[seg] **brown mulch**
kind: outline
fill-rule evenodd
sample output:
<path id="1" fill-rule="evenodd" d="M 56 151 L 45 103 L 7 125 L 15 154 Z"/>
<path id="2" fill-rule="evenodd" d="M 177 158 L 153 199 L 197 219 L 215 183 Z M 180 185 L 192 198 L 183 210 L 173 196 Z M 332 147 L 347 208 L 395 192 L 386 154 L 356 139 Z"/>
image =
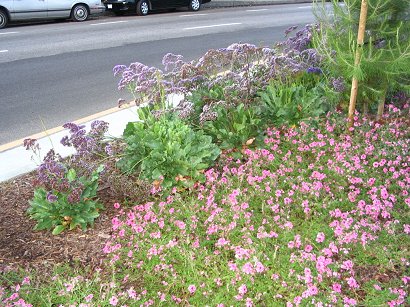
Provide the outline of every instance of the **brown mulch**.
<path id="1" fill-rule="evenodd" d="M 0 273 L 6 270 L 21 268 L 29 270 L 33 269 L 43 272 L 58 264 L 71 264 L 77 263 L 93 267 L 98 266 L 103 258 L 102 247 L 110 237 L 111 225 L 111 220 L 116 214 L 113 207 L 115 201 L 107 189 L 103 189 L 98 192 L 98 197 L 105 207 L 96 220 L 94 226 L 83 232 L 79 229 L 64 232 L 57 236 L 52 235 L 50 231 L 34 231 L 35 221 L 30 219 L 26 213 L 29 205 L 28 201 L 33 197 L 35 173 L 29 173 L 5 182 L 0 183 Z"/>

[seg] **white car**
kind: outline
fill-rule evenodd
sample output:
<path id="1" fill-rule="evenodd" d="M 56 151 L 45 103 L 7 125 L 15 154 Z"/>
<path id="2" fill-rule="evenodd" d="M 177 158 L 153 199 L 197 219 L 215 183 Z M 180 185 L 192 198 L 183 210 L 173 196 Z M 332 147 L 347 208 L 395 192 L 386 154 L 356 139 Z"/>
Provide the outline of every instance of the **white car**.
<path id="1" fill-rule="evenodd" d="M 88 18 L 90 14 L 95 14 L 100 13 L 105 9 L 103 5 L 101 5 L 101 0 L 22 0 L 0 0 L 0 29 L 6 27 L 9 21 L 41 19 L 57 19 L 61 18 L 65 19 L 70 18 L 75 21 L 84 21 Z"/>

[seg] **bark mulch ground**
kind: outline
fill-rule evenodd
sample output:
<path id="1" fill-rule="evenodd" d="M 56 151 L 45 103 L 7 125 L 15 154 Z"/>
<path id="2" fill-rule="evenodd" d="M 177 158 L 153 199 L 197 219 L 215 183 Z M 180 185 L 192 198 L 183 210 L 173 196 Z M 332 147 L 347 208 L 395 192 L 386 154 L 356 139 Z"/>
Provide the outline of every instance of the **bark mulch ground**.
<path id="1" fill-rule="evenodd" d="M 64 263 L 78 263 L 89 266 L 98 266 L 103 257 L 102 248 L 106 240 L 110 237 L 111 225 L 111 220 L 115 215 L 113 205 L 115 201 L 106 188 L 98 192 L 98 197 L 106 208 L 95 221 L 94 227 L 85 231 L 77 230 L 64 232 L 57 236 L 52 235 L 50 231 L 34 231 L 35 221 L 30 219 L 26 212 L 29 206 L 29 200 L 33 197 L 35 173 L 29 173 L 0 184 L 0 273 L 6 270 L 21 268 L 29 270 L 34 269 L 42 272 L 47 268 L 51 269 L 54 265 Z"/>

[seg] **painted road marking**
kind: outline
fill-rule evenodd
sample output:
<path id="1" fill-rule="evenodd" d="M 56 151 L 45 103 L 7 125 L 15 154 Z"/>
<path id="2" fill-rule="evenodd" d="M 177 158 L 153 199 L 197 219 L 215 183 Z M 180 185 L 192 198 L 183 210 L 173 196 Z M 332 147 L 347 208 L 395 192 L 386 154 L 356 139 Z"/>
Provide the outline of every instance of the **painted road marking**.
<path id="1" fill-rule="evenodd" d="M 190 14 L 188 15 L 181 15 L 178 17 L 188 17 L 201 16 L 205 16 L 210 14 Z"/>
<path id="2" fill-rule="evenodd" d="M 0 53 L 5 53 L 9 51 L 10 50 L 0 50 Z"/>
<path id="3" fill-rule="evenodd" d="M 301 7 L 296 7 L 299 9 L 312 8 L 312 6 L 299 6 Z"/>
<path id="4" fill-rule="evenodd" d="M 20 32 L 3 32 L 5 33 L 0 33 L 0 35 L 3 35 L 16 34 Z"/>
<path id="5" fill-rule="evenodd" d="M 270 9 L 251 9 L 249 10 L 245 10 L 248 12 L 255 12 L 266 11 Z"/>
<path id="6" fill-rule="evenodd" d="M 194 27 L 184 28 L 184 30 L 189 30 L 200 29 L 216 27 L 229 26 L 237 25 L 241 25 L 243 23 L 230 23 L 226 24 L 219 24 L 206 26 L 202 26 Z"/>
<path id="7" fill-rule="evenodd" d="M 129 21 L 121 20 L 121 21 L 105 22 L 99 23 L 89 24 L 92 26 L 105 25 L 110 24 L 125 23 Z"/>

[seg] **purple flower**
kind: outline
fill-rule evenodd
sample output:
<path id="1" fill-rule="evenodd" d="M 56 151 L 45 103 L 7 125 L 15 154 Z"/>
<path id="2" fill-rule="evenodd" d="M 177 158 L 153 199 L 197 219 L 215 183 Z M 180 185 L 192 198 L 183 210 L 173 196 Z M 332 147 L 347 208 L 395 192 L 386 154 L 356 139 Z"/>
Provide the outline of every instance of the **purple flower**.
<path id="1" fill-rule="evenodd" d="M 23 144 L 26 150 L 31 150 L 35 151 L 39 149 L 39 144 L 38 144 L 36 139 L 26 138 L 28 139 L 24 139 Z"/>
<path id="2" fill-rule="evenodd" d="M 51 202 L 56 202 L 58 199 L 58 197 L 54 194 L 50 192 L 47 192 L 47 196 L 46 197 L 48 202 L 53 203 Z"/>
<path id="3" fill-rule="evenodd" d="M 116 65 L 113 69 L 114 76 L 116 76 L 123 72 L 126 68 L 126 66 L 124 65 Z"/>
<path id="4" fill-rule="evenodd" d="M 321 74 L 322 72 L 322 70 L 320 68 L 316 67 L 310 67 L 307 69 L 307 73 L 317 74 Z"/>
<path id="5" fill-rule="evenodd" d="M 292 26 L 288 28 L 284 31 L 286 37 L 287 35 L 288 37 L 289 33 L 290 33 L 294 31 L 294 30 L 298 28 L 298 26 L 294 26 L 296 25 Z"/>
<path id="6" fill-rule="evenodd" d="M 85 126 L 83 125 L 78 125 L 74 123 L 70 123 L 72 122 L 68 123 L 67 123 L 62 126 L 66 129 L 69 129 L 71 133 L 75 133 L 85 128 Z"/>
<path id="7" fill-rule="evenodd" d="M 341 92 L 340 93 L 344 92 L 345 88 L 345 86 L 344 81 L 342 77 L 338 77 L 340 78 L 331 78 L 331 81 L 333 89 L 337 92 Z"/>

